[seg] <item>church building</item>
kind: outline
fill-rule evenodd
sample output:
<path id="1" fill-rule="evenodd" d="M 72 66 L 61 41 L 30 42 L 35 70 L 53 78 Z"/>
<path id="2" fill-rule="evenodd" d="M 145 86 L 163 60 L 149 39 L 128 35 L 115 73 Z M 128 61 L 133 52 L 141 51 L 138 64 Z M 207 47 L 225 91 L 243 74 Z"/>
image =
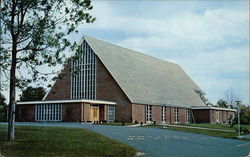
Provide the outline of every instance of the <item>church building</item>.
<path id="1" fill-rule="evenodd" d="M 200 95 L 202 91 L 198 86 L 184 71 L 179 65 L 118 46 L 88 36 L 84 36 L 81 42 L 82 54 L 74 54 L 78 58 L 71 61 L 64 69 L 61 74 L 61 78 L 57 80 L 45 96 L 42 101 L 18 102 L 16 114 L 17 121 L 50 121 L 81 122 L 91 122 L 95 121 L 102 122 L 116 122 L 171 123 L 227 123 L 229 118 L 234 118 L 236 110 L 224 108 L 217 108 L 208 106 L 201 100 Z"/>

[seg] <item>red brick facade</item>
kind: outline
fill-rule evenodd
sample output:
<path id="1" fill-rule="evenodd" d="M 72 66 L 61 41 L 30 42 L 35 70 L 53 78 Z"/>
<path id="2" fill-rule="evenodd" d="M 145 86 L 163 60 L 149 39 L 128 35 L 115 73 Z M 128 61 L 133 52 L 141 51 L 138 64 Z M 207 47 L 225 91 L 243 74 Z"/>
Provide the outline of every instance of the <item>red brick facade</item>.
<path id="1" fill-rule="evenodd" d="M 141 122 L 145 122 L 145 109 L 146 111 L 145 106 L 147 105 L 136 104 L 132 104 L 132 122 L 136 122 L 134 121 Z"/>
<path id="2" fill-rule="evenodd" d="M 98 57 L 96 57 L 96 100 L 105 100 L 109 101 L 116 102 L 115 116 L 115 120 L 121 122 L 146 122 L 146 105 L 142 104 L 132 104 L 124 92 Z M 191 112 L 192 119 L 196 123 L 227 123 L 230 116 L 235 117 L 235 112 L 232 111 L 204 109 L 196 109 Z M 71 83 L 71 79 L 70 64 L 68 64 L 62 72 L 63 76 L 62 78 L 57 80 L 52 88 L 48 94 L 45 100 L 55 100 L 70 99 Z M 90 107 L 90 104 L 76 103 L 69 103 L 67 104 L 63 104 L 62 109 L 62 121 L 73 122 L 90 121 L 90 115 L 89 111 Z M 35 105 L 17 105 L 17 115 L 16 117 L 18 121 L 35 121 Z M 152 122 L 162 123 L 162 110 L 161 106 L 156 105 L 152 105 Z M 175 123 L 175 112 L 174 107 L 166 107 L 165 118 L 166 116 L 166 123 Z M 178 108 L 178 123 L 186 123 L 187 121 L 186 108 Z M 106 119 L 106 105 L 99 105 L 99 120 L 102 121 Z"/>
<path id="3" fill-rule="evenodd" d="M 154 122 L 155 121 L 157 123 L 161 123 L 162 121 L 162 115 L 161 106 L 157 106 L 153 105 L 152 108 L 152 121 Z"/>
<path id="4" fill-rule="evenodd" d="M 210 123 L 214 124 L 219 123 L 228 123 L 228 121 L 230 117 L 234 118 L 236 114 L 236 112 L 232 111 L 223 110 L 207 109 L 195 109 L 197 110 L 192 110 L 194 117 L 194 122 L 197 123 Z"/>
<path id="5" fill-rule="evenodd" d="M 178 115 L 178 123 L 186 123 L 186 109 L 184 108 L 179 108 Z"/>
<path id="6" fill-rule="evenodd" d="M 71 83 L 71 71 L 70 73 L 71 66 L 69 63 L 64 69 L 62 72 L 61 77 L 63 78 L 58 78 L 53 86 L 49 92 L 45 100 L 57 100 L 66 99 L 70 99 Z"/>
<path id="7" fill-rule="evenodd" d="M 211 113 L 209 113 L 209 110 L 192 110 L 194 117 L 195 124 L 196 123 L 210 123 L 210 118 L 211 114 L 210 116 Z"/>
<path id="8" fill-rule="evenodd" d="M 127 122 L 131 122 L 132 120 L 132 105 L 130 101 L 119 86 L 112 76 L 105 67 L 99 59 L 97 56 L 96 65 L 97 63 L 96 82 L 96 99 L 99 100 L 105 100 L 112 101 L 116 102 L 116 121 L 123 122 L 121 121 Z"/>
<path id="9" fill-rule="evenodd" d="M 141 122 L 146 122 L 146 112 L 145 114 L 146 109 L 146 105 L 140 104 L 132 104 L 132 122 L 136 122 L 134 121 Z M 161 123 L 162 123 L 162 107 L 157 105 L 152 105 L 152 122 Z M 166 123 L 175 123 L 175 116 L 174 107 L 166 107 L 165 118 L 166 116 Z M 187 119 L 186 114 L 186 108 L 178 108 L 178 123 L 186 123 Z"/>
<path id="10" fill-rule="evenodd" d="M 35 106 L 33 105 L 17 105 L 16 108 L 16 121 L 24 122 L 26 121 L 31 122 L 35 121 Z"/>
<path id="11" fill-rule="evenodd" d="M 73 121 L 77 122 L 81 121 L 81 111 L 82 103 L 78 103 L 72 104 L 72 103 L 70 104 L 63 104 L 62 109 L 62 121 L 69 122 L 75 122 Z"/>

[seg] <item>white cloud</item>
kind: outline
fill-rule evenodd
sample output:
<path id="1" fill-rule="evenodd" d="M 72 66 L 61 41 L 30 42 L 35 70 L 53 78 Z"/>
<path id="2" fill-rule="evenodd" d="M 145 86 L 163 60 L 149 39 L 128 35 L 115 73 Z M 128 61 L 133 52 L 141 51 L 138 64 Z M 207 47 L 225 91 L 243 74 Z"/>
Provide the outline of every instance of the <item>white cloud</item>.
<path id="1" fill-rule="evenodd" d="M 90 13 L 97 17 L 97 21 L 92 24 L 83 24 L 79 30 L 79 35 L 74 35 L 73 40 L 79 40 L 83 33 L 135 50 L 180 64 L 183 68 L 207 94 L 208 98 L 214 103 L 220 98 L 222 93 L 230 87 L 234 88 L 245 103 L 249 103 L 249 14 L 247 2 L 211 2 L 191 1 L 187 2 L 157 1 L 145 1 L 141 2 L 135 1 L 93 1 L 94 10 Z M 124 35 L 119 39 L 119 33 Z M 112 33 L 115 39 L 111 39 Z"/>
<path id="2" fill-rule="evenodd" d="M 181 65 L 202 88 L 207 93 L 211 101 L 216 102 L 221 93 L 231 87 L 236 90 L 245 103 L 249 103 L 249 43 L 249 22 L 249 18 L 248 9 L 240 7 L 236 8 L 227 7 L 226 5 L 220 5 L 224 7 L 204 7 L 202 3 L 198 3 L 192 7 L 183 5 L 181 11 L 177 6 L 173 6 L 170 10 L 168 5 L 165 6 L 157 3 L 154 7 L 144 5 L 143 9 L 138 5 L 140 11 L 134 16 L 129 13 L 119 12 L 118 9 L 128 9 L 125 7 L 102 2 L 95 6 L 98 11 L 94 14 L 99 18 L 93 26 L 89 25 L 84 29 L 91 30 L 106 30 L 106 36 L 104 40 L 108 40 L 109 35 L 108 32 L 112 33 L 112 31 L 116 30 L 129 35 L 121 39 L 114 41 L 114 43 L 131 49 L 139 51 L 161 58 L 175 62 Z M 149 7 L 152 15 L 153 16 L 145 16 L 142 10 L 146 11 Z M 198 7 L 202 8 L 199 14 L 195 11 Z M 159 14 L 163 15 L 159 18 Z M 162 9 L 159 11 L 159 6 Z"/>

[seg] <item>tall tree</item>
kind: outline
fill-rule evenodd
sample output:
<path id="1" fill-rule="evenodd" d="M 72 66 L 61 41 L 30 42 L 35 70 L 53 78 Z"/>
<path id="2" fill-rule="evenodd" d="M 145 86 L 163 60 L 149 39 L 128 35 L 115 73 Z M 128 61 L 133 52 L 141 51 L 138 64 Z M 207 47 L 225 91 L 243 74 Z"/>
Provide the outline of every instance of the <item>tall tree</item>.
<path id="1" fill-rule="evenodd" d="M 221 99 L 220 100 L 219 99 L 217 103 L 218 107 L 220 107 L 227 108 L 228 106 L 227 102 L 225 100 Z"/>
<path id="2" fill-rule="evenodd" d="M 45 89 L 42 87 L 37 87 L 35 88 L 30 86 L 28 87 L 23 90 L 21 95 L 20 96 L 20 101 L 31 101 L 42 100 L 44 96 L 46 93 Z"/>
<path id="3" fill-rule="evenodd" d="M 96 19 L 90 15 L 89 11 L 93 8 L 90 0 L 14 0 L 2 0 L 1 19 L 3 23 L 2 30 L 3 35 L 0 59 L 0 65 L 5 73 L 9 74 L 9 117 L 7 140 L 14 140 L 15 105 L 16 103 L 16 87 L 22 87 L 34 81 L 42 80 L 46 81 L 48 73 L 41 72 L 38 67 L 43 65 L 50 66 L 54 66 L 58 64 L 66 64 L 67 60 L 64 54 L 60 53 L 68 47 L 73 51 L 80 52 L 80 47 L 75 42 L 73 43 L 68 40 L 66 36 L 73 32 L 77 32 L 77 26 L 83 23 L 92 23 Z M 27 78 L 27 75 L 23 75 L 24 70 L 32 76 Z"/>
<path id="4" fill-rule="evenodd" d="M 227 104 L 228 104 L 233 108 L 236 104 L 236 102 L 234 101 L 239 100 L 239 98 L 233 89 L 234 88 L 230 88 L 224 92 L 224 99 L 226 100 Z"/>

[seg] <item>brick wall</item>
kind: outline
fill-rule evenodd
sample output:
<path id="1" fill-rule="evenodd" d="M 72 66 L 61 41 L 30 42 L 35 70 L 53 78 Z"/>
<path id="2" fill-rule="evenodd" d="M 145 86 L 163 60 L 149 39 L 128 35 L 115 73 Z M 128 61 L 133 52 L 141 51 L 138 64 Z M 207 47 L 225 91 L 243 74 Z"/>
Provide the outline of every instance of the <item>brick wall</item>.
<path id="1" fill-rule="evenodd" d="M 82 109 L 82 104 L 80 103 L 77 103 L 73 104 L 63 104 L 62 119 L 63 117 L 62 121 L 71 122 L 75 121 L 77 122 L 81 121 L 82 117 L 81 113 Z"/>
<path id="2" fill-rule="evenodd" d="M 105 115 L 106 117 L 105 110 L 106 112 L 105 107 L 106 109 L 105 105 L 99 105 L 99 120 L 101 121 L 106 120 L 106 118 Z"/>
<path id="3" fill-rule="evenodd" d="M 186 109 L 184 108 L 179 108 L 179 116 L 178 114 L 179 118 L 178 117 L 179 121 L 178 123 L 186 123 Z"/>
<path id="4" fill-rule="evenodd" d="M 171 123 L 172 118 L 171 120 L 171 114 L 170 116 L 171 112 L 171 108 L 170 107 L 166 107 L 166 116 L 165 114 L 166 118 L 166 122 L 169 123 Z"/>
<path id="5" fill-rule="evenodd" d="M 35 106 L 33 105 L 17 105 L 16 108 L 16 121 L 25 122 L 25 121 L 27 122 L 31 122 L 35 121 Z"/>
<path id="6" fill-rule="evenodd" d="M 132 105 L 130 101 L 119 86 L 112 76 L 105 67 L 99 59 L 98 56 L 96 61 L 97 63 L 96 82 L 96 99 L 101 100 L 115 101 L 117 103 L 116 108 L 116 121 L 132 122 Z"/>
<path id="7" fill-rule="evenodd" d="M 153 105 L 152 108 L 152 122 L 156 121 L 157 123 L 161 123 L 162 121 L 161 117 L 162 115 L 161 110 L 161 106 L 157 106 Z"/>
<path id="8" fill-rule="evenodd" d="M 194 117 L 195 123 L 210 123 L 210 117 L 209 110 L 192 110 Z"/>
<path id="9" fill-rule="evenodd" d="M 81 120 L 81 103 L 73 103 L 75 104 L 71 103 L 73 104 L 63 104 L 62 107 L 62 121 L 69 122 L 80 122 Z"/>
<path id="10" fill-rule="evenodd" d="M 141 122 L 145 123 L 145 106 L 147 105 L 137 104 L 132 104 L 132 122 L 135 122 L 136 121 L 140 123 Z"/>
<path id="11" fill-rule="evenodd" d="M 62 78 L 58 78 L 53 86 L 49 92 L 49 93 L 45 99 L 46 100 L 55 100 L 66 99 L 70 99 L 71 83 L 71 74 L 70 70 L 71 66 L 69 63 L 68 66 L 67 64 L 61 74 L 62 76 Z"/>

